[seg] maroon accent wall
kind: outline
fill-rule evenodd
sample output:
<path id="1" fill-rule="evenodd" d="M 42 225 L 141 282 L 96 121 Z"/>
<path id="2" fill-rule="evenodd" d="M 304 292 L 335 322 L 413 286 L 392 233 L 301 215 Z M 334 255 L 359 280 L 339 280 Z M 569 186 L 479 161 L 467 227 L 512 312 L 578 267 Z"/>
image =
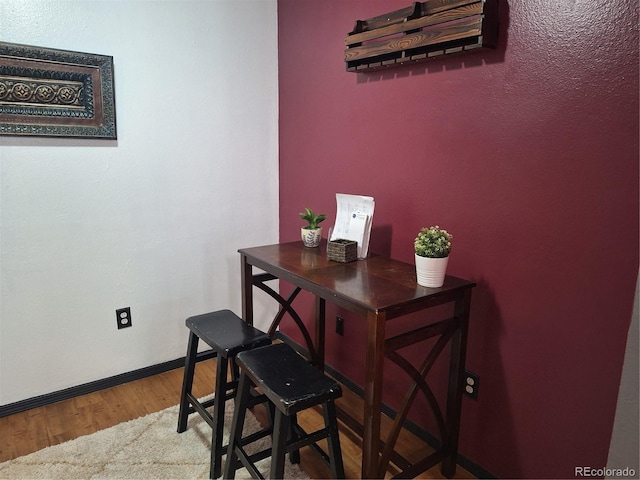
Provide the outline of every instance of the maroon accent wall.
<path id="1" fill-rule="evenodd" d="M 556 2 L 537 0 L 501 2 L 501 30 L 498 50 L 366 74 L 346 73 L 343 58 L 344 38 L 356 21 L 410 5 L 409 0 L 279 0 L 280 176 L 280 237 L 282 241 L 299 240 L 299 212 L 305 207 L 329 213 L 325 228 L 334 224 L 336 192 L 372 195 L 377 199 L 371 250 L 413 263 L 412 243 L 420 227 L 438 224 L 455 235 L 449 273 L 475 281 L 467 367 L 480 376 L 479 400 L 464 399 L 460 453 L 501 478 L 573 478 L 575 466 L 606 466 L 627 333 L 631 318 L 639 255 L 638 58 L 637 3 L 632 1 Z M 329 309 L 327 362 L 362 385 L 364 353 L 363 321 L 347 314 L 344 338 L 332 334 L 334 309 Z M 387 362 L 385 402 L 396 407 L 409 381 Z M 413 421 L 435 433 L 433 421 L 420 401 L 410 414 Z M 303 298 L 303 312 L 311 314 L 311 299 Z M 433 375 L 435 382 L 445 373 L 443 367 Z"/>

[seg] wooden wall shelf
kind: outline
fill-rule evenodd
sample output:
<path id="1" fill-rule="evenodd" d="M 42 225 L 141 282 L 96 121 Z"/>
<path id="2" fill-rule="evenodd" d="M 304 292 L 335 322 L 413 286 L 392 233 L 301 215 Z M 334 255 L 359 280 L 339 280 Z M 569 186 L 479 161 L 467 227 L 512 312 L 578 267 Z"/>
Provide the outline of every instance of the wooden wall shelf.
<path id="1" fill-rule="evenodd" d="M 345 40 L 346 47 L 345 54 L 346 70 L 350 72 L 358 72 L 401 65 L 407 62 L 417 62 L 429 60 L 445 55 L 472 53 L 496 46 L 498 34 L 498 0 L 430 0 L 423 2 L 416 2 L 411 6 L 365 20 L 357 20 L 353 31 L 348 34 Z"/>

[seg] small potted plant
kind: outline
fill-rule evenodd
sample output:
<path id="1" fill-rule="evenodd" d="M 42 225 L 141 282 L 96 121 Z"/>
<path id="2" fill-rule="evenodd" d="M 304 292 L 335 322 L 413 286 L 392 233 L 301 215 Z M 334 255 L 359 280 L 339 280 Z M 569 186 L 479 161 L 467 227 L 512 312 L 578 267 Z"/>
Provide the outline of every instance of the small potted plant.
<path id="1" fill-rule="evenodd" d="M 422 228 L 415 239 L 414 243 L 416 270 L 418 284 L 427 287 L 441 287 L 444 282 L 448 260 L 452 245 L 451 243 L 452 235 L 445 230 L 436 225 L 428 228 Z"/>
<path id="2" fill-rule="evenodd" d="M 326 219 L 326 214 L 315 214 L 310 208 L 305 208 L 305 211 L 299 214 L 302 219 L 307 221 L 308 225 L 301 227 L 301 237 L 303 242 L 306 247 L 318 247 L 320 243 L 321 239 L 322 228 L 318 224 Z"/>

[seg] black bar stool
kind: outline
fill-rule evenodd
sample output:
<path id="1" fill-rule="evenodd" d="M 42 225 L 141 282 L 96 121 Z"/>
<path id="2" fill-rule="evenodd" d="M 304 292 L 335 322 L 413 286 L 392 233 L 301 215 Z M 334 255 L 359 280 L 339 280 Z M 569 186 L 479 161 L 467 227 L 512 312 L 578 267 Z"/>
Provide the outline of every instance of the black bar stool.
<path id="1" fill-rule="evenodd" d="M 338 426 L 334 401 L 342 395 L 341 388 L 338 383 L 322 374 L 318 369 L 307 362 L 287 344 L 279 343 L 242 352 L 237 355 L 236 361 L 241 373 L 239 382 L 224 474 L 224 479 L 234 479 L 236 469 L 244 465 L 253 478 L 263 478 L 255 466 L 255 460 L 268 457 L 263 453 L 271 451 L 270 479 L 283 479 L 285 455 L 290 451 L 292 462 L 299 462 L 299 448 L 306 445 L 312 446 L 329 464 L 334 478 L 344 478 L 344 470 L 338 432 Z M 275 415 L 273 423 L 272 448 L 249 456 L 243 448 L 251 442 L 250 438 L 242 439 L 242 431 L 252 385 L 261 391 L 275 407 Z M 313 433 L 306 433 L 297 423 L 296 414 L 301 411 L 321 404 L 326 427 Z M 315 442 L 327 437 L 328 447 L 328 455 Z"/>
<path id="2" fill-rule="evenodd" d="M 235 357 L 239 352 L 270 344 L 271 340 L 266 334 L 245 322 L 230 310 L 221 310 L 188 318 L 185 323 L 190 330 L 180 404 L 177 430 L 180 434 L 187 429 L 188 414 L 199 413 L 212 428 L 211 466 L 210 478 L 218 478 L 221 474 L 221 456 L 226 453 L 226 446 L 222 446 L 225 402 L 235 396 L 238 384 L 235 369 L 230 382 L 227 377 L 229 361 Z M 217 357 L 215 388 L 213 399 L 201 403 L 192 393 L 192 387 L 196 364 L 201 361 Z M 201 353 L 197 352 L 200 339 L 213 349 Z M 206 410 L 213 405 L 213 415 Z"/>

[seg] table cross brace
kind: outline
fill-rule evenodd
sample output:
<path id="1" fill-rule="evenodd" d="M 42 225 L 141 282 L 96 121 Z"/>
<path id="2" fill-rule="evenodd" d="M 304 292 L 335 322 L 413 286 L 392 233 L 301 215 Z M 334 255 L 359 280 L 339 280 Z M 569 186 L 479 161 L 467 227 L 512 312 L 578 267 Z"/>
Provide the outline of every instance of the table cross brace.
<path id="1" fill-rule="evenodd" d="M 413 381 L 406 393 L 400 408 L 394 417 L 392 427 L 387 437 L 383 451 L 380 459 L 379 470 L 380 475 L 384 475 L 393 452 L 395 444 L 418 391 L 422 391 L 435 417 L 443 443 L 448 438 L 446 425 L 441 409 L 435 396 L 426 381 L 426 377 L 442 352 L 453 336 L 459 324 L 458 320 L 454 317 L 434 324 L 423 327 L 417 330 L 396 336 L 385 340 L 385 356 L 406 372 Z M 419 369 L 400 354 L 397 350 L 439 335 L 438 339 L 429 352 Z M 442 448 L 401 472 L 398 477 L 407 478 L 412 477 L 425 470 L 430 463 L 434 465 L 443 459 L 446 448 Z"/>
<path id="2" fill-rule="evenodd" d="M 293 302 L 302 289 L 299 287 L 295 287 L 286 299 L 264 282 L 279 279 L 271 274 L 261 274 L 259 275 L 254 275 L 252 281 L 253 285 L 257 287 L 266 293 L 275 300 L 277 301 L 280 306 L 278 311 L 271 324 L 267 333 L 272 338 L 285 314 L 288 313 L 300 330 L 304 338 L 311 360 L 315 363 L 318 356 L 317 350 L 312 340 L 309 332 L 301 318 L 292 306 Z"/>

